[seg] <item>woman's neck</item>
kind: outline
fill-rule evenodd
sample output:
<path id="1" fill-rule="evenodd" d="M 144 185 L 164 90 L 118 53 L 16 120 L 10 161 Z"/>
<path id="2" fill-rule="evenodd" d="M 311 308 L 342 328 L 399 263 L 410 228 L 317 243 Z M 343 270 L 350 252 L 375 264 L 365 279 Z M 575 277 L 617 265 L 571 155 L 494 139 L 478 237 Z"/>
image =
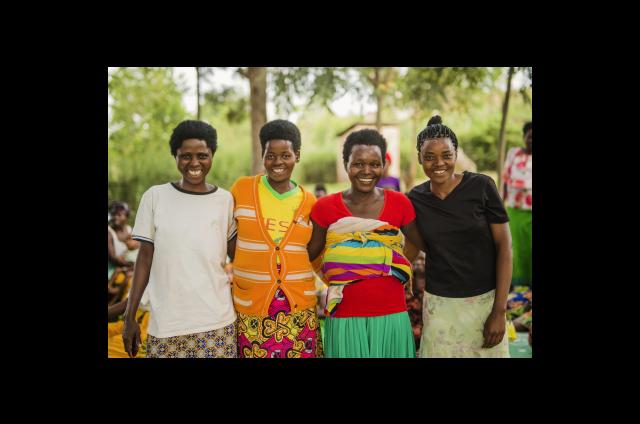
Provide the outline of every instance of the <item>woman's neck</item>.
<path id="1" fill-rule="evenodd" d="M 456 186 L 460 176 L 454 173 L 451 178 L 444 182 L 440 183 L 435 182 L 431 179 L 431 191 L 439 195 L 443 195 L 445 196 L 449 194 Z"/>
<path id="2" fill-rule="evenodd" d="M 346 191 L 345 196 L 349 200 L 354 203 L 365 203 L 376 200 L 378 196 L 381 189 L 375 188 L 368 192 L 362 192 L 355 190 L 351 187 Z"/>
<path id="3" fill-rule="evenodd" d="M 114 222 L 110 223 L 111 228 L 115 230 L 116 231 L 121 231 L 123 230 L 125 226 L 124 224 L 120 225 L 116 225 L 117 224 L 113 223 Z"/>
<path id="4" fill-rule="evenodd" d="M 210 191 L 212 189 L 205 181 L 201 184 L 195 185 L 190 184 L 185 182 L 182 178 L 177 184 L 181 189 L 192 192 L 202 193 Z"/>
<path id="5" fill-rule="evenodd" d="M 267 175 L 267 181 L 271 187 L 272 188 L 277 192 L 280 194 L 283 194 L 293 189 L 295 187 L 291 183 L 290 179 L 285 180 L 280 182 L 276 182 L 272 180 Z"/>

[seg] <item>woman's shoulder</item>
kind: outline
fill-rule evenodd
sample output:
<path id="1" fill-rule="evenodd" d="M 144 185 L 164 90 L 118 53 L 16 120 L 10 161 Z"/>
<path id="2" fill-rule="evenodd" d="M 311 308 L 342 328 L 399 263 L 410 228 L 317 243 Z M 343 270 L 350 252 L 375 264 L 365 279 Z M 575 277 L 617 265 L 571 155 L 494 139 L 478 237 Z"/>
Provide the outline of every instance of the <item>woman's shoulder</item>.
<path id="1" fill-rule="evenodd" d="M 340 202 L 340 192 L 336 193 L 333 193 L 322 197 L 316 200 L 315 205 L 314 203 L 313 209 L 316 211 L 329 208 L 334 207 Z"/>
<path id="2" fill-rule="evenodd" d="M 235 181 L 232 186 L 234 186 L 240 184 L 245 184 L 252 183 L 256 177 L 257 176 L 242 176 L 238 178 Z"/>
<path id="3" fill-rule="evenodd" d="M 516 147 L 512 147 L 507 151 L 506 156 L 506 161 L 511 160 L 515 157 L 523 153 L 524 149 L 522 147 L 514 146 Z"/>
<path id="4" fill-rule="evenodd" d="M 341 192 L 337 192 L 335 193 L 329 194 L 322 197 L 317 200 L 317 203 L 327 204 L 332 203 L 334 203 L 341 200 Z"/>
<path id="5" fill-rule="evenodd" d="M 142 198 L 146 198 L 145 197 L 157 195 L 161 193 L 172 191 L 174 190 L 171 183 L 169 182 L 162 184 L 154 185 L 150 187 L 143 193 Z"/>
<path id="6" fill-rule="evenodd" d="M 399 191 L 384 189 L 385 194 L 387 197 L 387 201 L 396 202 L 405 202 L 409 200 L 407 196 L 403 193 Z"/>
<path id="7" fill-rule="evenodd" d="M 463 174 L 463 181 L 466 181 L 467 184 L 484 188 L 488 185 L 496 185 L 495 182 L 491 176 L 485 174 L 469 171 L 465 171 Z"/>
<path id="8" fill-rule="evenodd" d="M 217 189 L 214 194 L 218 197 L 222 197 L 228 199 L 233 199 L 233 196 L 230 191 L 219 186 L 217 186 Z"/>
<path id="9" fill-rule="evenodd" d="M 229 191 L 233 193 L 235 191 L 241 188 L 244 189 L 251 186 L 255 180 L 256 176 L 242 176 L 238 178 L 237 178 L 229 190 Z"/>
<path id="10" fill-rule="evenodd" d="M 407 196 L 407 197 L 411 198 L 413 196 L 426 193 L 426 192 L 430 191 L 428 188 L 428 181 L 426 181 L 422 183 L 413 187 L 409 192 Z"/>

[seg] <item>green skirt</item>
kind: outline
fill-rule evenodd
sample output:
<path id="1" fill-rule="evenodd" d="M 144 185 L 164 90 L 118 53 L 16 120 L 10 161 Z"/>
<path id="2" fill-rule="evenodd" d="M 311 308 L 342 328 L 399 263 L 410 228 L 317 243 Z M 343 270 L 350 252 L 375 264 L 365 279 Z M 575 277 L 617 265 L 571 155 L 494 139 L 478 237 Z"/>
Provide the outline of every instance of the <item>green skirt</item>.
<path id="1" fill-rule="evenodd" d="M 532 286 L 532 211 L 510 208 L 508 206 L 507 210 L 510 220 L 509 225 L 512 238 L 513 266 L 512 285 L 521 285 Z"/>
<path id="2" fill-rule="evenodd" d="M 338 318 L 327 317 L 325 323 L 324 358 L 416 358 L 416 349 L 410 319 L 407 311 L 383 316 Z"/>

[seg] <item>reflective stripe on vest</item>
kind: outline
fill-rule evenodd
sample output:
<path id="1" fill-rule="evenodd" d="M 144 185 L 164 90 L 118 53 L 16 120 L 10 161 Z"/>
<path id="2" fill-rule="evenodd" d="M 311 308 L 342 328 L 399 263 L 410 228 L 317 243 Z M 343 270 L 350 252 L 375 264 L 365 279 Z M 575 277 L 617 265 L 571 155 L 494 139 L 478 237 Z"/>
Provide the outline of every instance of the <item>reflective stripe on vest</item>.
<path id="1" fill-rule="evenodd" d="M 234 216 L 235 218 L 242 217 L 252 218 L 256 218 L 256 213 L 255 209 L 243 208 L 237 208 L 234 212 Z"/>
<path id="2" fill-rule="evenodd" d="M 307 251 L 307 247 L 302 245 L 298 245 L 290 243 L 287 243 L 283 250 L 285 251 L 298 252 L 305 252 Z"/>
<path id="3" fill-rule="evenodd" d="M 247 250 L 262 251 L 269 251 L 269 247 L 268 244 L 259 242 L 255 242 L 243 240 L 238 238 L 236 242 L 236 247 Z"/>
<path id="4" fill-rule="evenodd" d="M 234 295 L 234 297 L 233 295 L 234 301 L 243 306 L 249 306 L 254 303 L 252 302 L 254 301 L 250 300 L 246 301 L 241 299 Z"/>
<path id="5" fill-rule="evenodd" d="M 270 273 L 258 273 L 237 269 L 239 268 L 233 267 L 233 274 L 236 276 L 247 279 L 256 281 L 257 282 L 268 282 L 270 283 L 272 279 Z"/>
<path id="6" fill-rule="evenodd" d="M 310 278 L 314 276 L 313 272 L 309 271 L 305 272 L 287 273 L 286 278 L 287 281 L 292 280 L 300 280 Z"/>

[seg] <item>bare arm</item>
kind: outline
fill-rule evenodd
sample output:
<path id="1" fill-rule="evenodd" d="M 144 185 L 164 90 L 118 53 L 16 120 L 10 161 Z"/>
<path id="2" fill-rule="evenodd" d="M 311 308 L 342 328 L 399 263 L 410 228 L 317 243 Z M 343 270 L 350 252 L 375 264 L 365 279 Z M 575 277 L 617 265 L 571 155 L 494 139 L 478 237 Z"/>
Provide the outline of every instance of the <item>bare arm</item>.
<path id="1" fill-rule="evenodd" d="M 126 299 L 108 307 L 108 321 L 111 322 L 117 319 L 118 316 L 124 313 L 126 308 L 127 301 Z"/>
<path id="2" fill-rule="evenodd" d="M 505 335 L 506 329 L 506 315 L 507 301 L 512 275 L 512 261 L 511 236 L 508 223 L 490 224 L 492 234 L 496 248 L 496 286 L 495 297 L 493 307 L 491 312 L 485 323 L 484 332 L 484 337 L 485 341 L 483 347 L 490 348 L 500 343 Z"/>
<path id="3" fill-rule="evenodd" d="M 425 246 L 416 224 L 415 219 L 408 224 L 400 228 L 402 232 L 410 243 L 406 243 L 405 252 L 406 252 L 412 255 L 412 258 L 407 257 L 412 263 L 419 253 L 421 251 L 425 251 Z"/>
<path id="4" fill-rule="evenodd" d="M 490 224 L 491 230 L 496 248 L 497 253 L 496 260 L 496 292 L 493 309 L 496 309 L 502 313 L 506 312 L 508 294 L 511 282 L 513 269 L 512 260 L 512 253 L 511 236 L 508 223 L 501 224 Z"/>
<path id="5" fill-rule="evenodd" d="M 318 257 L 325 247 L 327 229 L 322 227 L 318 224 L 311 218 L 313 225 L 313 230 L 310 242 L 308 244 L 307 248 L 309 256 L 309 260 L 312 262 Z"/>
<path id="6" fill-rule="evenodd" d="M 136 314 L 140 301 L 148 283 L 154 252 L 154 244 L 147 242 L 142 242 L 135 266 L 132 285 L 129 295 L 127 305 L 124 316 L 123 338 L 125 350 L 131 357 L 135 357 L 141 342 L 139 326 L 135 320 Z"/>
<path id="7" fill-rule="evenodd" d="M 232 262 L 233 262 L 235 255 L 236 246 L 237 234 L 234 237 L 227 242 L 227 254 L 231 261 Z"/>
<path id="8" fill-rule="evenodd" d="M 129 236 L 129 237 L 125 243 L 126 243 L 128 249 L 130 250 L 134 250 L 139 248 L 140 246 L 140 242 L 131 238 L 131 236 Z"/>

